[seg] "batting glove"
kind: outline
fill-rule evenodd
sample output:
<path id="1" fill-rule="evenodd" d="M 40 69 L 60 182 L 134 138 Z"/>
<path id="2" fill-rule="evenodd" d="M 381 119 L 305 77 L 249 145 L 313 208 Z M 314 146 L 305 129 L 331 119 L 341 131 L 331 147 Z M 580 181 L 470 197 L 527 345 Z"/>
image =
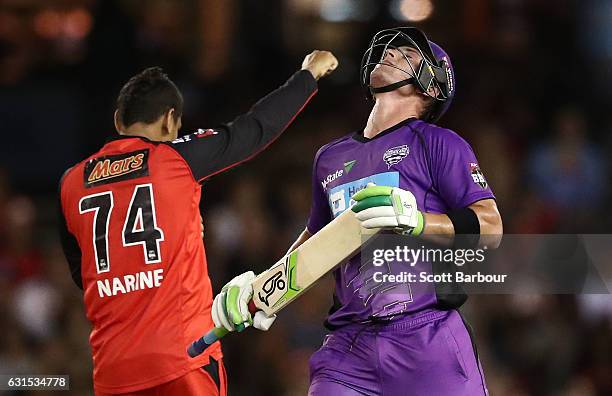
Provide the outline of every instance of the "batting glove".
<path id="1" fill-rule="evenodd" d="M 234 278 L 224 286 L 219 294 L 214 298 L 211 312 L 213 321 L 216 327 L 222 327 L 230 331 L 241 331 L 251 325 L 260 330 L 267 331 L 276 319 L 276 315 L 268 316 L 262 311 L 258 311 L 252 316 L 248 308 L 248 304 L 252 297 L 253 293 L 252 282 L 256 275 L 251 271 L 248 271 Z"/>
<path id="2" fill-rule="evenodd" d="M 366 188 L 357 192 L 352 198 L 356 203 L 351 209 L 356 213 L 356 217 L 361 221 L 361 226 L 367 229 L 378 228 L 391 229 L 400 234 L 418 236 L 423 232 L 424 226 L 424 218 L 422 213 L 417 208 L 416 198 L 411 192 L 397 187 L 377 186 L 369 182 Z"/>

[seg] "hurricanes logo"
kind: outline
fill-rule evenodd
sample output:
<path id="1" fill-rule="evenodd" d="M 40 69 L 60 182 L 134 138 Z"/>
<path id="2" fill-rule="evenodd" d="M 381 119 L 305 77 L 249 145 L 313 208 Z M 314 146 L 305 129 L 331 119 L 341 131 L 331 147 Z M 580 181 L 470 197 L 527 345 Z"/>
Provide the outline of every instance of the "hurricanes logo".
<path id="1" fill-rule="evenodd" d="M 383 159 L 388 166 L 388 168 L 402 161 L 408 155 L 410 150 L 408 145 L 403 145 L 388 149 L 383 155 Z"/>

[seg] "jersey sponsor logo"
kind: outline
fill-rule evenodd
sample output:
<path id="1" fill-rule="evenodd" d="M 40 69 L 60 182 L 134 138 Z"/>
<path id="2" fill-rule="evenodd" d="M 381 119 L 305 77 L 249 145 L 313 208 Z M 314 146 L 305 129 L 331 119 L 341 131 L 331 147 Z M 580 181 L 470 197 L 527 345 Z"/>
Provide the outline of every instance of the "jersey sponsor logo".
<path id="1" fill-rule="evenodd" d="M 354 194 L 362 189 L 366 188 L 367 184 L 371 182 L 378 185 L 395 187 L 399 187 L 399 172 L 395 171 L 391 171 L 389 172 L 379 173 L 346 183 L 340 185 L 332 188 L 328 192 L 328 202 L 334 218 L 339 215 L 356 202 L 351 199 Z"/>
<path id="2" fill-rule="evenodd" d="M 393 147 L 385 151 L 383 155 L 383 160 L 388 166 L 388 168 L 402 161 L 406 157 L 407 157 L 410 151 L 408 145 L 403 145 L 399 146 Z"/>
<path id="3" fill-rule="evenodd" d="M 470 170 L 471 176 L 475 184 L 479 185 L 482 189 L 486 189 L 488 186 L 488 184 L 484 176 L 477 163 L 469 163 Z"/>
<path id="4" fill-rule="evenodd" d="M 353 160 L 351 161 L 346 162 L 342 165 L 344 165 L 344 170 L 346 173 L 347 174 L 349 173 L 356 163 L 358 161 L 354 160 Z"/>
<path id="5" fill-rule="evenodd" d="M 341 177 L 345 174 L 343 169 L 340 169 L 335 171 L 335 172 L 330 174 L 323 180 L 321 182 L 323 189 L 326 190 L 328 184 Z"/>
<path id="6" fill-rule="evenodd" d="M 149 149 L 144 149 L 136 151 L 122 154 L 99 157 L 91 160 L 85 165 L 84 178 L 85 189 L 87 188 L 119 181 L 133 179 L 149 175 L 148 164 Z"/>
<path id="7" fill-rule="evenodd" d="M 218 131 L 217 131 L 213 129 L 201 129 L 201 128 L 192 134 L 186 135 L 178 138 L 172 141 L 171 143 L 175 144 L 179 143 L 183 143 L 191 141 L 194 136 L 197 138 L 203 138 L 216 135 L 218 134 Z"/>
<path id="8" fill-rule="evenodd" d="M 329 195 L 329 199 L 332 212 L 335 216 L 341 213 L 346 209 L 346 205 L 347 201 L 345 198 L 345 189 L 341 189 Z"/>
<path id="9" fill-rule="evenodd" d="M 212 136 L 218 134 L 218 132 L 212 129 L 198 129 L 198 131 L 194 133 L 195 136 L 199 138 L 202 138 Z"/>

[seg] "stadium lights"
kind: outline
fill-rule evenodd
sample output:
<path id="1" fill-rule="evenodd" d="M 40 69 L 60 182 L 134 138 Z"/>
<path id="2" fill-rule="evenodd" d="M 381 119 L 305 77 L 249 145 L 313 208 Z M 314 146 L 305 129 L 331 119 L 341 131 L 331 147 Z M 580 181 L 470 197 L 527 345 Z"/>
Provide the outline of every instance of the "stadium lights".
<path id="1" fill-rule="evenodd" d="M 322 19 L 331 22 L 364 21 L 370 20 L 374 16 L 376 9 L 375 5 L 371 1 L 365 0 L 325 0 L 320 3 L 320 15 Z"/>
<path id="2" fill-rule="evenodd" d="M 399 21 L 404 21 L 417 22 L 424 21 L 432 15 L 434 7 L 431 0 L 394 0 L 389 4 L 391 16 Z"/>

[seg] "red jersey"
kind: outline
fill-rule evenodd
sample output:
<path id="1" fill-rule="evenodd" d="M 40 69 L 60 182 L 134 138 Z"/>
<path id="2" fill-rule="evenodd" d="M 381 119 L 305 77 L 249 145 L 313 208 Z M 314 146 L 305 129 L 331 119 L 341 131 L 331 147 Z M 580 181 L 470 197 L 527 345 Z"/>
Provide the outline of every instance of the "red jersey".
<path id="1" fill-rule="evenodd" d="M 204 354 L 192 359 L 185 352 L 189 344 L 214 326 L 210 313 L 213 296 L 201 234 L 199 203 L 203 180 L 250 158 L 267 146 L 287 127 L 316 91 L 316 82 L 308 71 L 300 71 L 278 89 L 258 102 L 249 112 L 218 128 L 202 130 L 169 143 L 155 142 L 140 137 L 118 136 L 88 158 L 67 171 L 60 184 L 62 244 L 76 284 L 83 289 L 86 313 L 93 326 L 90 338 L 94 364 L 94 385 L 97 391 L 109 393 L 131 392 L 152 387 L 173 380 L 207 364 L 210 356 L 218 360 L 222 354 L 219 342 L 208 348 Z"/>

